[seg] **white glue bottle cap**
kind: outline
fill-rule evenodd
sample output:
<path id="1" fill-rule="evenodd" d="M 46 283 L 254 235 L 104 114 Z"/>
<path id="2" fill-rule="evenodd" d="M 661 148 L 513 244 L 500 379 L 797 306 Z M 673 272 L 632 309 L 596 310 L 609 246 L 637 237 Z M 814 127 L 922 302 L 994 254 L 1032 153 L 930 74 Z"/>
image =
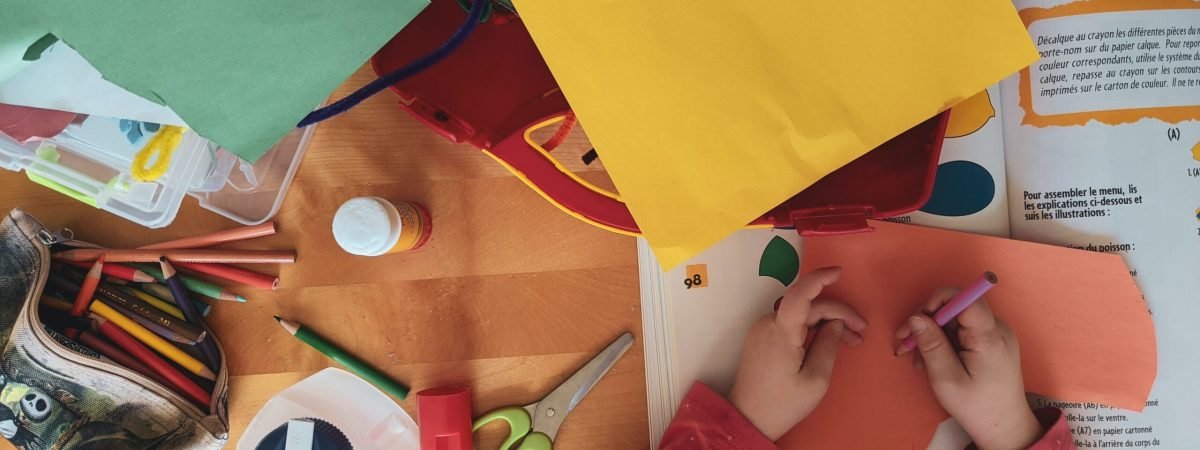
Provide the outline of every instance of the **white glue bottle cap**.
<path id="1" fill-rule="evenodd" d="M 348 253 L 364 256 L 376 256 L 386 254 L 396 245 L 401 233 L 401 223 L 399 213 L 393 204 L 379 197 L 358 197 L 345 202 L 336 212 L 332 225 L 335 241 Z"/>

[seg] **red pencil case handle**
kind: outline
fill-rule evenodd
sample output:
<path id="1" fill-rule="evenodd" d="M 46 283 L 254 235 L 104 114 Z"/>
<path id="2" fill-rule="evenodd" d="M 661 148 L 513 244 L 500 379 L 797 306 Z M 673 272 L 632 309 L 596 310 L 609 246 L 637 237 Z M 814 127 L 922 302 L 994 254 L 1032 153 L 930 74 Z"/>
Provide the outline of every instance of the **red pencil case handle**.
<path id="1" fill-rule="evenodd" d="M 564 167 L 539 144 L 531 138 L 531 134 L 538 129 L 559 124 L 564 118 L 566 113 L 560 113 L 541 118 L 504 138 L 495 146 L 484 150 L 547 200 L 568 214 L 599 227 L 615 232 L 630 235 L 639 235 L 640 231 L 629 210 L 618 195 L 596 186 L 579 177 Z"/>

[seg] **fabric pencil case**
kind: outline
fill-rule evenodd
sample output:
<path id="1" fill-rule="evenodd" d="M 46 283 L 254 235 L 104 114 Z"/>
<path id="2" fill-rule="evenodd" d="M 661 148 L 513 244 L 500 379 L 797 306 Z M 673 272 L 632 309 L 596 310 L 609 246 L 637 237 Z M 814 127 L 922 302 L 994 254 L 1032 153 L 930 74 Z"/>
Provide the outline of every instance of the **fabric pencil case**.
<path id="1" fill-rule="evenodd" d="M 16 208 L 0 224 L 0 398 L 0 435 L 22 450 L 79 449 L 220 449 L 228 439 L 228 373 L 224 354 L 217 341 L 222 360 L 208 408 L 198 407 L 167 387 L 110 360 L 45 327 L 39 318 L 37 306 L 48 278 L 51 247 L 77 246 L 61 233 L 52 232 L 22 210 Z"/>

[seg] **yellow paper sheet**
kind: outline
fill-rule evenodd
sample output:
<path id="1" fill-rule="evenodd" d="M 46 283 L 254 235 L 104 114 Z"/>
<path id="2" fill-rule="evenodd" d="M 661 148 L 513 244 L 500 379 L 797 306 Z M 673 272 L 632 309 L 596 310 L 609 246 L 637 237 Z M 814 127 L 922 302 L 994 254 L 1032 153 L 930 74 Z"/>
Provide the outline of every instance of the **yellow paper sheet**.
<path id="1" fill-rule="evenodd" d="M 1009 0 L 930 0 L 871 2 L 758 0 L 754 1 L 652 1 L 630 0 L 577 1 L 515 0 L 516 7 L 648 241 L 665 268 L 671 268 L 713 244 L 832 171 L 896 135 L 1033 62 L 1038 55 Z"/>

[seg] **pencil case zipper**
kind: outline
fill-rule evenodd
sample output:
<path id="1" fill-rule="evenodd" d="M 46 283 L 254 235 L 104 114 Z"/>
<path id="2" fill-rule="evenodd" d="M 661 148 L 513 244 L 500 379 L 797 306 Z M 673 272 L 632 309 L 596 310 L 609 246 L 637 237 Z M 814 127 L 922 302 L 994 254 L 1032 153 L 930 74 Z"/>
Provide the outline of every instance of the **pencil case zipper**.
<path id="1" fill-rule="evenodd" d="M 44 346 L 57 356 L 75 364 L 113 374 L 125 379 L 138 382 L 147 389 L 168 400 L 215 436 L 222 439 L 228 439 L 228 424 L 223 424 L 225 431 L 216 432 L 208 419 L 213 416 L 220 422 L 220 416 L 217 412 L 218 403 L 228 389 L 228 374 L 225 354 L 220 342 L 205 324 L 204 328 L 208 333 L 208 338 L 214 339 L 221 362 L 210 398 L 207 414 L 178 393 L 139 373 L 120 365 L 90 358 L 80 354 L 64 346 L 51 337 L 41 325 L 36 302 L 41 297 L 48 279 L 50 264 L 50 246 L 56 244 L 80 248 L 103 248 L 95 244 L 76 240 L 69 229 L 52 232 L 35 219 L 27 215 L 18 224 L 39 249 L 39 256 L 42 262 L 35 287 L 25 301 L 25 306 L 27 321 L 25 325 L 29 327 L 38 343 Z M 25 229 L 31 221 L 36 230 Z"/>

